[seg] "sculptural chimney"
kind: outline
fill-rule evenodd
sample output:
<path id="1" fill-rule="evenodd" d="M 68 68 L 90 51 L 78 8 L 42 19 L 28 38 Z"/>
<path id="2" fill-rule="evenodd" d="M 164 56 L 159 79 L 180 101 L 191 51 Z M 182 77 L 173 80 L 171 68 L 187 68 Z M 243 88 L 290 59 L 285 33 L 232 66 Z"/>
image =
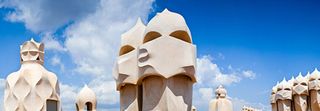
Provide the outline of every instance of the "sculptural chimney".
<path id="1" fill-rule="evenodd" d="M 307 76 L 305 77 L 302 76 L 300 72 L 299 74 L 294 81 L 292 89 L 293 89 L 293 93 L 294 107 L 295 111 L 307 111 L 308 109 L 308 98 L 309 94 L 308 89 L 308 80 Z"/>
<path id="2" fill-rule="evenodd" d="M 44 59 L 44 43 L 38 43 L 32 39 L 23 43 L 20 47 L 20 54 L 21 66 L 19 70 L 8 75 L 6 81 L 4 96 L 4 110 L 7 111 L 61 111 L 60 103 L 59 86 L 58 80 L 57 76 L 53 73 L 48 71 L 43 67 Z"/>
<path id="3" fill-rule="evenodd" d="M 226 98 L 227 96 L 227 92 L 225 88 L 221 85 L 216 89 L 215 93 L 216 97 L 215 99 L 210 101 L 209 107 L 209 111 L 233 111 L 233 106 L 231 101 Z"/>
<path id="4" fill-rule="evenodd" d="M 316 68 L 311 74 L 309 78 L 309 83 L 308 85 L 310 97 L 310 102 L 311 110 L 314 111 L 320 111 L 320 96 L 319 92 L 320 88 L 320 73 Z"/>
<path id="5" fill-rule="evenodd" d="M 277 88 L 279 84 L 278 82 L 276 85 L 276 86 L 273 87 L 272 90 L 270 98 L 271 105 L 272 111 L 277 111 L 277 105 L 275 95 L 276 97 Z"/>
<path id="6" fill-rule="evenodd" d="M 163 12 L 159 13 L 154 17 L 150 21 L 146 26 L 139 20 L 133 28 L 121 35 L 121 46 L 116 64 L 114 70 L 114 77 L 117 83 L 117 89 L 120 93 L 120 111 L 131 110 L 135 111 L 139 110 L 146 111 L 154 110 L 169 111 L 188 111 L 192 110 L 192 91 L 193 85 L 196 81 L 195 75 L 196 57 L 196 46 L 192 42 L 191 34 L 187 25 L 184 19 L 181 15 L 165 9 Z"/>
<path id="7" fill-rule="evenodd" d="M 143 92 L 142 97 L 142 110 L 145 111 L 155 110 L 170 111 L 190 111 L 192 107 L 192 91 L 193 85 L 196 81 L 195 76 L 196 54 L 196 48 L 194 44 L 192 44 L 192 39 L 191 34 L 187 25 L 183 17 L 179 14 L 170 11 L 166 9 L 163 12 L 159 13 L 149 21 L 144 34 L 143 43 L 139 48 L 138 63 L 139 70 L 140 76 L 138 83 L 141 83 Z"/>
<path id="8" fill-rule="evenodd" d="M 145 26 L 142 22 L 140 18 L 138 20 L 133 28 L 121 35 L 121 46 L 114 70 L 114 77 L 116 81 L 117 85 L 117 89 L 120 93 L 120 110 L 122 111 L 126 110 L 131 111 L 138 111 L 142 103 L 141 104 L 142 96 L 141 98 L 142 91 L 138 89 L 141 89 L 141 85 L 138 85 L 138 80 L 140 75 L 138 71 L 138 56 L 139 46 L 142 44 L 143 36 L 145 30 Z"/>
<path id="9" fill-rule="evenodd" d="M 281 81 L 277 88 L 276 97 L 275 97 L 278 109 L 278 111 L 291 111 L 293 110 L 292 105 L 292 90 L 291 86 L 292 86 L 289 82 L 284 79 L 282 80 L 284 81 Z"/>
<path id="10" fill-rule="evenodd" d="M 86 84 L 79 93 L 76 99 L 76 107 L 77 111 L 96 111 L 97 103 L 97 101 L 95 93 L 89 88 L 88 87 Z"/>

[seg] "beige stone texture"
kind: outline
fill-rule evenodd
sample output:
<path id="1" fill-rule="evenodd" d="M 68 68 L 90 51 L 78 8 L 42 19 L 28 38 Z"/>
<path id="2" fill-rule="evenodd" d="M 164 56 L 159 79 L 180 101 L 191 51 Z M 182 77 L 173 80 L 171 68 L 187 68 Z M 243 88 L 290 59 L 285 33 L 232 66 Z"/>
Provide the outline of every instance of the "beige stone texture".
<path id="1" fill-rule="evenodd" d="M 281 83 L 276 85 L 277 89 L 275 97 L 277 109 L 274 108 L 274 102 L 271 95 L 271 104 L 274 111 L 278 110 L 279 111 L 291 111 L 289 110 L 296 111 L 320 111 L 320 82 L 320 72 L 316 69 L 310 74 L 309 72 L 304 76 L 301 75 L 301 72 L 294 80 L 294 78 L 288 81 L 284 80 Z M 272 91 L 272 95 L 275 92 L 273 87 Z M 291 86 L 291 91 L 290 89 Z"/>
<path id="2" fill-rule="evenodd" d="M 227 96 L 227 92 L 225 88 L 221 85 L 216 89 L 215 93 L 216 95 L 216 99 L 210 101 L 209 107 L 209 111 L 233 111 L 233 106 L 231 101 L 226 98 Z"/>
<path id="3" fill-rule="evenodd" d="M 60 102 L 59 89 L 59 85 L 58 80 L 55 74 L 46 70 L 43 66 L 44 58 L 44 45 L 41 43 L 37 43 L 32 39 L 29 41 L 27 41 L 21 45 L 20 49 L 21 59 L 21 65 L 20 69 L 16 72 L 12 73 L 7 77 L 4 95 L 4 110 L 7 111 L 61 111 Z"/>
<path id="4" fill-rule="evenodd" d="M 142 44 L 143 36 L 145 30 L 145 26 L 139 18 L 134 27 L 133 28 L 121 35 L 121 47 L 119 52 L 119 56 L 117 60 L 115 69 L 114 70 L 114 77 L 116 80 L 117 85 L 117 89 L 120 93 L 120 110 L 122 111 L 126 110 L 131 111 L 138 111 L 139 109 L 139 103 L 138 103 L 141 98 L 141 96 L 139 100 L 139 86 L 137 82 L 140 76 L 138 67 L 137 62 L 138 64 L 138 47 Z"/>
<path id="5" fill-rule="evenodd" d="M 196 80 L 194 74 L 195 74 L 196 52 L 196 47 L 192 44 L 192 40 L 190 32 L 186 23 L 184 19 L 181 15 L 168 11 L 166 8 L 163 12 L 159 13 L 153 18 L 151 19 L 146 28 L 145 34 L 143 42 L 143 45 L 140 46 L 139 57 L 139 61 L 138 65 L 140 68 L 142 75 L 142 79 L 145 77 L 150 75 L 161 76 L 165 78 L 169 78 L 174 76 L 178 74 L 182 74 L 188 76 L 194 83 Z"/>
<path id="6" fill-rule="evenodd" d="M 307 111 L 308 109 L 308 101 L 307 99 L 309 94 L 308 89 L 308 79 L 307 77 L 303 77 L 300 72 L 299 75 L 295 78 L 292 89 L 293 89 L 293 93 L 294 107 L 295 111 Z"/>
<path id="7" fill-rule="evenodd" d="M 310 102 L 311 110 L 314 111 L 320 111 L 320 73 L 316 68 L 311 74 L 309 78 L 309 83 L 308 87 L 309 86 Z"/>
<path id="8" fill-rule="evenodd" d="M 292 84 L 284 79 L 283 79 L 282 83 L 281 81 L 277 88 L 277 92 L 275 98 L 277 103 L 278 111 L 289 111 L 293 110 L 292 107 L 292 87 L 291 89 Z"/>
<path id="9" fill-rule="evenodd" d="M 139 70 L 141 75 L 138 82 L 142 84 L 143 91 L 142 98 L 143 98 L 142 109 L 144 111 L 154 110 L 171 111 L 190 111 L 192 106 L 192 86 L 196 81 L 195 76 L 196 54 L 196 47 L 192 43 L 191 34 L 186 23 L 184 19 L 181 15 L 169 11 L 166 8 L 163 12 L 159 13 L 153 18 L 151 19 L 146 28 L 144 36 L 143 43 L 139 48 L 138 62 Z"/>
<path id="10" fill-rule="evenodd" d="M 120 93 L 120 111 L 126 110 L 135 111 L 140 110 L 147 111 L 151 110 L 172 111 L 190 111 L 192 107 L 192 89 L 193 85 L 196 81 L 195 75 L 196 55 L 196 47 L 192 43 L 192 38 L 188 27 L 184 19 L 181 15 L 169 11 L 166 8 L 163 12 L 159 13 L 151 19 L 147 26 L 146 26 L 139 20 L 133 28 L 123 34 L 121 38 L 121 47 L 118 59 L 117 60 L 114 71 L 114 77 L 117 83 L 117 89 Z"/>
<path id="11" fill-rule="evenodd" d="M 76 101 L 76 107 L 77 111 L 96 111 L 97 103 L 97 101 L 95 93 L 89 88 L 88 87 L 86 84 L 82 89 L 77 96 Z"/>
<path id="12" fill-rule="evenodd" d="M 272 88 L 271 97 L 270 98 L 272 111 L 277 111 L 277 105 L 275 97 L 277 91 L 277 87 L 279 84 L 278 82 L 277 85 Z"/>
<path id="13" fill-rule="evenodd" d="M 138 20 L 133 28 L 121 35 L 121 47 L 119 53 L 119 57 L 117 58 L 114 76 L 116 80 L 117 84 L 117 90 L 120 90 L 123 85 L 127 84 L 137 84 L 137 82 L 139 78 L 139 71 L 137 63 L 138 63 L 138 47 L 142 44 L 143 36 L 145 30 L 145 26 L 141 21 L 139 18 Z"/>

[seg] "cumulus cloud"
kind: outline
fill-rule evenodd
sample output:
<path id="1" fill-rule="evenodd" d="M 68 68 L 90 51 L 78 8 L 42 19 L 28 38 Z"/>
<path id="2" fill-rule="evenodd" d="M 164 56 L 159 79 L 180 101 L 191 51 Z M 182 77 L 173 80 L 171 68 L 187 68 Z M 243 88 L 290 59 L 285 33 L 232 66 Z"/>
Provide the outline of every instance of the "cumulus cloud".
<path id="1" fill-rule="evenodd" d="M 60 95 L 62 103 L 61 106 L 62 104 L 62 109 L 65 111 L 71 111 L 75 110 L 75 102 L 77 94 L 79 90 L 79 88 L 75 86 L 73 86 L 66 84 L 60 83 Z"/>
<path id="2" fill-rule="evenodd" d="M 201 110 L 208 110 L 210 100 L 214 98 L 215 97 L 214 92 L 216 87 L 221 84 L 227 86 L 238 83 L 242 80 L 247 78 L 250 79 L 255 79 L 255 75 L 257 75 L 251 70 L 242 70 L 238 68 L 237 69 L 233 68 L 230 64 L 226 69 L 228 69 L 224 72 L 222 72 L 222 68 L 217 65 L 218 64 L 213 63 L 212 58 L 210 55 L 206 55 L 199 58 L 197 58 L 197 77 L 198 81 L 197 82 L 194 86 L 194 104 Z M 251 103 L 243 100 L 239 101 L 240 100 L 236 98 L 231 101 L 236 101 L 234 104 L 234 108 L 240 110 L 245 101 L 245 104 L 251 105 Z"/>
<path id="3" fill-rule="evenodd" d="M 132 1 L 118 0 L 120 1 L 106 0 L 102 0 L 99 4 L 97 11 L 91 15 L 81 20 L 76 22 L 67 28 L 64 33 L 66 38 L 65 47 L 69 52 L 75 64 L 77 65 L 75 71 L 80 74 L 99 76 L 99 77 L 92 80 L 89 85 L 96 93 L 99 98 L 99 104 L 102 104 L 106 106 L 110 106 L 119 103 L 119 97 L 118 92 L 115 91 L 115 83 L 111 75 L 113 64 L 116 57 L 117 52 L 120 40 L 120 35 L 126 30 L 133 26 L 139 16 L 140 17 L 145 20 L 152 8 L 153 0 L 143 1 L 145 0 Z M 112 109 L 118 109 L 116 108 L 111 108 Z"/>
<path id="4" fill-rule="evenodd" d="M 51 65 L 54 66 L 59 66 L 60 69 L 63 73 L 65 71 L 65 67 L 63 63 L 61 62 L 61 58 L 58 56 L 56 55 L 52 57 L 50 61 Z"/>
<path id="5" fill-rule="evenodd" d="M 107 106 L 111 106 L 119 103 L 119 95 L 117 91 L 116 90 L 116 85 L 115 81 L 112 80 L 112 81 L 106 79 L 106 77 L 100 77 L 102 78 L 97 78 L 93 80 L 93 81 L 89 83 L 89 87 L 93 89 L 96 93 L 98 98 L 99 104 L 102 104 Z M 118 107 L 113 107 L 116 108 L 120 108 Z"/>
<path id="6" fill-rule="evenodd" d="M 251 70 L 244 70 L 246 71 L 242 71 L 244 77 L 251 79 L 255 79 L 256 74 Z"/>
<path id="7" fill-rule="evenodd" d="M 199 88 L 199 92 L 201 95 L 201 99 L 207 101 L 209 101 L 215 96 L 213 95 L 214 93 L 212 88 Z"/>
<path id="8" fill-rule="evenodd" d="M 61 64 L 61 62 L 60 57 L 54 56 L 55 57 L 51 58 L 51 64 L 54 66 Z"/>
<path id="9" fill-rule="evenodd" d="M 212 62 L 212 58 L 210 55 L 206 55 L 197 59 L 197 76 L 198 82 L 197 84 L 202 86 L 209 87 L 216 87 L 216 86 L 221 84 L 224 85 L 229 85 L 231 84 L 240 82 L 243 78 L 247 78 L 254 79 L 255 75 L 255 73 L 251 70 L 245 70 L 235 69 L 230 65 L 228 68 L 227 73 L 222 72 L 220 67 L 218 67 L 218 65 Z"/>
<path id="10" fill-rule="evenodd" d="M 76 74 L 80 74 L 78 78 L 85 78 L 89 80 L 88 84 L 96 93 L 99 98 L 99 109 L 104 110 L 119 110 L 118 103 L 119 105 L 119 97 L 118 93 L 115 89 L 115 83 L 112 77 L 112 69 L 114 61 L 117 55 L 117 51 L 119 46 L 121 33 L 122 33 L 133 26 L 139 17 L 145 21 L 152 10 L 152 5 L 155 0 L 137 0 L 133 1 L 123 0 L 85 0 L 80 2 L 76 0 L 60 0 L 56 1 L 46 0 L 27 1 L 19 0 L 0 0 L 0 8 L 6 8 L 13 9 L 6 15 L 6 20 L 13 22 L 19 22 L 24 23 L 26 28 L 36 33 L 40 33 L 42 40 L 45 44 L 46 50 L 49 51 L 64 52 L 69 55 L 76 67 L 71 71 Z M 81 86 L 68 85 L 71 83 L 61 84 L 61 97 L 64 110 L 74 110 L 74 100 L 77 93 L 81 88 Z M 64 67 L 61 58 L 57 55 L 62 53 L 54 53 L 54 55 L 50 60 L 52 66 Z M 55 37 L 56 30 L 62 27 L 62 37 Z M 91 78 L 87 78 L 87 74 L 93 77 Z"/>
<path id="11" fill-rule="evenodd" d="M 90 15 L 78 21 L 66 28 L 64 35 L 66 38 L 64 45 L 76 66 L 77 67 L 73 70 L 78 74 L 95 76 L 88 84 L 93 90 L 97 94 L 99 103 L 98 108 L 102 110 L 108 109 L 109 110 L 118 110 L 119 99 L 119 95 L 115 88 L 115 82 L 112 77 L 112 69 L 119 45 L 120 41 L 120 35 L 125 31 L 133 26 L 138 18 L 139 17 L 146 20 L 148 15 L 152 10 L 152 6 L 153 0 L 139 0 L 135 1 L 117 0 L 118 1 L 110 0 L 101 0 L 96 11 Z"/>
<path id="12" fill-rule="evenodd" d="M 54 51 L 63 52 L 67 51 L 67 49 L 63 47 L 63 45 L 51 34 L 53 33 L 47 32 L 43 34 L 41 35 L 43 35 L 42 38 L 41 42 L 45 44 L 45 50 Z"/>
<path id="13" fill-rule="evenodd" d="M 153 0 L 138 0 L 134 1 L 118 0 L 102 0 L 99 5 L 99 7 L 96 12 L 89 16 L 79 21 L 67 28 L 65 32 L 66 40 L 65 45 L 77 66 L 75 70 L 77 73 L 94 75 L 111 74 L 111 70 L 110 70 L 113 66 L 114 61 L 117 55 L 117 51 L 119 46 L 121 33 L 132 27 L 139 17 L 143 19 L 147 19 L 147 17 L 152 8 Z"/>
<path id="14" fill-rule="evenodd" d="M 23 0 L 1 0 L 0 3 L 0 8 L 7 8 L 12 9 L 14 10 L 7 14 L 6 18 L 8 21 L 15 22 L 20 22 L 24 23 L 26 28 L 34 32 L 40 32 L 53 31 L 66 24 L 73 21 L 78 20 L 82 18 L 95 11 L 97 6 L 99 2 L 99 0 L 81 0 L 81 3 L 77 0 L 33 0 L 29 1 Z"/>

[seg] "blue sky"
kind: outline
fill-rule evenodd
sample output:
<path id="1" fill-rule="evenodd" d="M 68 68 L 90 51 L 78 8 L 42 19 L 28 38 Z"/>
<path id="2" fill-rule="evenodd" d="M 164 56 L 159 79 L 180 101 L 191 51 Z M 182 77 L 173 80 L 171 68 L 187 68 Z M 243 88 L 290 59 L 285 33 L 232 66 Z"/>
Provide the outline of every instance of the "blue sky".
<path id="1" fill-rule="evenodd" d="M 227 0 L 185 1 L 181 0 L 171 1 L 166 0 L 160 1 L 146 0 L 131 1 L 121 0 L 117 1 L 101 0 L 86 0 L 82 3 L 71 0 L 65 3 L 59 0 L 54 3 L 49 0 L 32 1 L 28 3 L 18 0 L 0 0 L 0 41 L 5 44 L 0 49 L 2 53 L 0 57 L 0 77 L 3 81 L 8 74 L 19 69 L 19 45 L 32 37 L 45 43 L 46 47 L 45 64 L 46 68 L 57 74 L 62 85 L 62 98 L 66 105 L 63 109 L 72 110 L 73 106 L 73 98 L 85 83 L 92 87 L 101 98 L 100 109 L 117 110 L 119 102 L 117 93 L 114 89 L 114 85 L 111 72 L 114 60 L 120 40 L 119 36 L 134 25 L 135 21 L 139 16 L 146 23 L 157 13 L 166 8 L 172 11 L 183 15 L 192 33 L 193 41 L 197 46 L 198 64 L 201 64 L 197 76 L 202 79 L 194 86 L 194 104 L 200 111 L 207 110 L 209 100 L 205 97 L 212 97 L 217 84 L 225 84 L 228 94 L 233 101 L 236 109 L 245 104 L 268 111 L 269 105 L 270 88 L 284 77 L 289 78 L 296 76 L 300 72 L 305 73 L 319 67 L 320 53 L 319 43 L 320 39 L 320 2 L 315 0 L 306 1 L 292 0 Z M 233 78 L 228 79 L 223 77 Z"/>

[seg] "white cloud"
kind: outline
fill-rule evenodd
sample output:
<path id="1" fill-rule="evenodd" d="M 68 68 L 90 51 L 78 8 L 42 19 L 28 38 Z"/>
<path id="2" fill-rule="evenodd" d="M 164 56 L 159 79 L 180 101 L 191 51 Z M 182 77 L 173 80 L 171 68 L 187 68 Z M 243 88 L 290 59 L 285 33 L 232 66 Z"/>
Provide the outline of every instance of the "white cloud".
<path id="1" fill-rule="evenodd" d="M 240 82 L 241 78 L 234 70 L 231 70 L 232 73 L 226 74 L 227 73 L 222 73 L 218 65 L 213 63 L 211 58 L 208 54 L 207 56 L 202 56 L 202 57 L 197 59 L 197 73 L 198 85 L 205 85 L 208 87 L 214 87 L 221 84 L 226 85 L 231 85 L 229 84 Z"/>
<path id="2" fill-rule="evenodd" d="M 61 58 L 58 56 L 56 55 L 52 57 L 50 61 L 51 65 L 54 66 L 59 66 L 60 69 L 63 73 L 65 71 L 65 67 L 63 63 L 61 62 Z"/>
<path id="3" fill-rule="evenodd" d="M 54 37 L 53 37 L 52 33 L 47 32 L 43 34 L 41 42 L 45 44 L 45 50 L 47 50 L 58 51 L 63 52 L 67 51 L 67 49 L 63 47 L 61 43 Z"/>
<path id="4" fill-rule="evenodd" d="M 210 55 L 206 55 L 199 58 L 197 58 L 197 74 L 198 83 L 196 84 L 203 86 L 216 87 L 216 86 L 221 84 L 224 85 L 229 85 L 231 84 L 240 82 L 243 78 L 255 79 L 255 75 L 256 75 L 252 70 L 248 70 L 234 69 L 230 64 L 228 67 L 226 72 L 228 72 L 229 73 L 225 73 L 221 71 L 221 67 L 218 67 L 218 65 L 214 63 L 213 64 L 212 58 Z"/>
<path id="5" fill-rule="evenodd" d="M 134 25 L 134 24 L 139 16 L 143 19 L 147 19 L 147 17 L 152 8 L 153 0 L 138 0 L 134 1 L 118 0 L 102 0 L 99 5 L 99 7 L 96 12 L 89 16 L 79 21 L 67 28 L 65 32 L 66 40 L 65 45 L 77 66 L 78 67 L 74 70 L 78 73 L 83 74 L 96 75 L 111 74 L 111 70 L 113 66 L 114 61 L 116 57 L 120 41 L 120 35 L 125 31 Z"/>
<path id="6" fill-rule="evenodd" d="M 4 0 L 0 1 L 0 8 L 9 8 L 14 10 L 7 14 L 6 18 L 8 21 L 15 22 L 21 22 L 25 24 L 26 28 L 34 32 L 39 32 L 54 31 L 60 27 L 70 22 L 81 19 L 82 18 L 95 11 L 97 6 L 99 2 L 99 0 L 83 0 L 80 2 L 77 0 L 33 0 L 29 1 L 23 0 Z"/>
<path id="7" fill-rule="evenodd" d="M 241 79 L 242 78 L 234 74 L 217 74 L 214 81 L 212 82 L 215 84 L 220 84 L 229 85 L 233 83 L 237 83 L 240 82 Z"/>
<path id="8" fill-rule="evenodd" d="M 61 102 L 62 108 L 65 111 L 71 111 L 75 110 L 75 102 L 77 94 L 79 90 L 79 88 L 75 86 L 73 86 L 66 84 L 60 83 L 60 95 L 62 103 Z"/>
<path id="9" fill-rule="evenodd" d="M 246 71 L 242 71 L 244 77 L 251 79 L 255 79 L 256 75 L 252 70 L 244 70 Z"/>
<path id="10" fill-rule="evenodd" d="M 214 95 L 213 89 L 211 88 L 199 88 L 199 92 L 201 95 L 201 99 L 209 102 L 214 96 L 213 93 Z"/>
<path id="11" fill-rule="evenodd" d="M 119 46 L 121 33 L 132 27 L 140 16 L 145 22 L 152 9 L 153 0 L 137 0 L 133 1 L 123 0 L 86 0 L 79 2 L 76 0 L 60 0 L 56 1 L 46 0 L 29 1 L 17 0 L 5 0 L 0 2 L 0 7 L 3 7 L 13 9 L 13 11 L 7 14 L 6 20 L 13 22 L 20 22 L 24 23 L 26 28 L 36 33 L 40 33 L 42 40 L 45 44 L 46 50 L 51 51 L 65 52 L 70 55 L 72 60 L 76 66 L 72 71 L 76 74 L 83 74 L 77 76 L 80 78 L 85 78 L 89 81 L 89 85 L 96 93 L 99 99 L 98 106 L 99 110 L 119 110 L 118 103 L 119 105 L 119 95 L 115 88 L 115 83 L 112 77 L 112 69 L 114 61 L 117 55 L 117 51 Z M 64 111 L 74 110 L 74 100 L 78 91 L 83 87 L 66 84 L 61 84 L 61 97 Z M 50 60 L 52 66 L 57 66 L 64 67 L 61 59 L 58 55 L 59 53 L 54 53 L 54 56 Z M 55 37 L 56 30 L 63 26 L 67 26 L 62 29 L 62 37 Z M 92 78 L 87 78 L 87 75 L 92 75 Z M 64 39 L 66 40 L 58 40 L 58 38 Z"/>
<path id="12" fill-rule="evenodd" d="M 234 68 L 230 65 L 226 68 L 225 73 L 221 71 L 222 68 L 217 65 L 218 64 L 213 63 L 212 58 L 210 55 L 206 55 L 199 58 L 197 58 L 197 77 L 198 81 L 197 82 L 194 86 L 194 96 L 193 101 L 196 106 L 198 109 L 203 110 L 208 110 L 210 100 L 214 98 L 215 97 L 214 92 L 215 88 L 220 84 L 228 86 L 232 84 L 235 84 L 246 78 L 253 79 L 255 78 L 255 73 L 251 70 L 246 70 L 236 69 Z M 244 101 L 245 102 L 247 103 L 245 104 L 252 105 L 245 101 L 244 100 L 240 101 L 236 98 L 231 101 L 235 101 L 234 105 L 235 111 L 239 111 L 237 109 L 241 110 Z M 255 105 L 257 104 L 252 104 Z"/>
<path id="13" fill-rule="evenodd" d="M 113 105 L 119 103 L 119 92 L 116 91 L 116 84 L 114 80 L 108 80 L 108 78 L 106 77 L 101 76 L 93 80 L 89 83 L 89 87 L 95 92 L 98 98 L 99 104 L 107 105 Z"/>
<path id="14" fill-rule="evenodd" d="M 67 38 L 64 44 L 73 61 L 77 65 L 74 71 L 78 74 L 87 75 L 91 75 L 95 77 L 87 85 L 94 90 L 98 98 L 98 108 L 101 110 L 119 110 L 118 103 L 119 105 L 119 94 L 115 88 L 115 82 L 112 77 L 112 69 L 115 58 L 116 58 L 120 40 L 120 34 L 134 25 L 138 17 L 140 17 L 145 20 L 152 8 L 153 0 L 144 1 L 146 0 L 130 1 L 120 0 L 116 1 L 110 0 L 102 0 L 99 5 L 96 12 L 76 22 L 70 26 L 65 29 L 64 36 Z M 61 98 L 71 102 L 63 104 L 71 104 L 65 106 L 67 107 L 63 109 L 69 110 L 69 105 L 72 109 L 74 102 L 70 101 L 75 97 L 71 96 L 67 96 L 70 98 Z M 80 89 L 82 88 L 73 86 L 73 88 L 66 88 L 65 91 L 72 95 L 75 93 L 76 89 Z M 62 94 L 65 92 L 61 92 Z"/>
<path id="15" fill-rule="evenodd" d="M 52 58 L 51 59 L 51 65 L 55 66 L 61 64 L 61 61 L 59 57 L 55 56 Z"/>

